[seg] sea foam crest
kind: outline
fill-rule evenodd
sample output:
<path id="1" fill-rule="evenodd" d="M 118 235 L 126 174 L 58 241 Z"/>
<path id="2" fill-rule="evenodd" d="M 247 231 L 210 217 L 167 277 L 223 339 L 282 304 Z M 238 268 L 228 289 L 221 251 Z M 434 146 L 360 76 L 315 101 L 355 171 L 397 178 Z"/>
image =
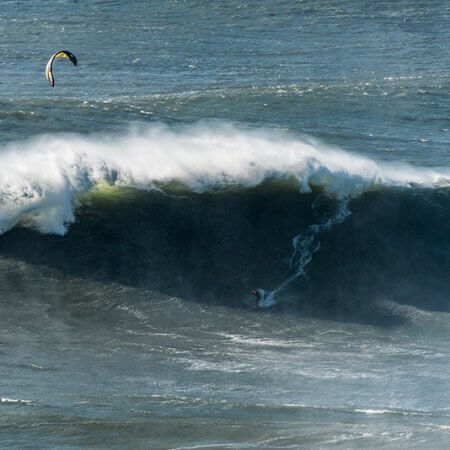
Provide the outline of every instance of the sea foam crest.
<path id="1" fill-rule="evenodd" d="M 74 219 L 74 200 L 100 182 L 146 189 L 152 188 L 153 183 L 180 182 L 197 192 L 203 192 L 213 187 L 233 185 L 248 187 L 257 185 L 266 179 L 296 177 L 300 191 L 308 192 L 314 185 L 322 187 L 326 193 L 340 199 L 354 197 L 378 184 L 406 186 L 413 184 L 428 186 L 449 183 L 450 171 L 419 168 L 406 165 L 388 165 L 326 146 L 309 138 L 299 138 L 283 133 L 266 130 L 243 130 L 230 125 L 216 126 L 195 126 L 176 131 L 156 125 L 146 129 L 121 135 L 95 135 L 85 136 L 73 134 L 44 135 L 22 142 L 10 144 L 0 149 L 0 234 L 20 223 L 46 233 L 64 234 Z"/>

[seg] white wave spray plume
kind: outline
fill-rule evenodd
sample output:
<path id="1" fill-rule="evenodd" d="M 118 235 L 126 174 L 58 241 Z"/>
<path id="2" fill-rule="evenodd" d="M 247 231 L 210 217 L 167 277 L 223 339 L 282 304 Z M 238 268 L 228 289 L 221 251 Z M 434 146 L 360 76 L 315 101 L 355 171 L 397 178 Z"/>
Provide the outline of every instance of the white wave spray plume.
<path id="1" fill-rule="evenodd" d="M 84 136 L 73 134 L 43 135 L 26 141 L 16 142 L 0 148 L 0 235 L 18 224 L 46 233 L 64 234 L 75 219 L 74 209 L 82 195 L 100 183 L 144 189 L 150 189 L 172 182 L 180 183 L 187 188 L 200 193 L 212 188 L 232 186 L 253 187 L 270 178 L 295 179 L 301 192 L 309 192 L 312 186 L 318 186 L 327 194 L 338 199 L 352 198 L 377 185 L 409 186 L 415 184 L 426 186 L 449 184 L 450 173 L 448 169 L 431 169 L 400 165 L 378 163 L 367 158 L 331 148 L 309 138 L 301 138 L 270 130 L 242 130 L 234 125 L 201 125 L 186 127 L 176 131 L 161 125 L 156 125 L 123 135 L 97 135 Z"/>

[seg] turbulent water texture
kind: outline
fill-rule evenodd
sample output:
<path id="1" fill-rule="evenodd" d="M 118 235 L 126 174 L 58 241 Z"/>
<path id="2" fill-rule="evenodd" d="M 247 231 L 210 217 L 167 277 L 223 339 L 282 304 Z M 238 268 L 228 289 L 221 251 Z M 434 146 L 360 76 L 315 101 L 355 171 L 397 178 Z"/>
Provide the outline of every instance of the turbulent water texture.
<path id="1" fill-rule="evenodd" d="M 4 0 L 0 12 L 0 280 L 0 446 L 7 448 L 290 448 L 328 447 L 448 448 L 450 440 L 450 280 L 450 145 L 449 7 L 446 1 L 280 1 L 231 1 L 57 0 L 50 2 Z M 54 66 L 57 85 L 52 89 L 43 75 L 48 57 L 61 48 L 77 55 L 77 67 L 59 59 Z M 258 303 L 250 293 L 254 288 L 264 293 Z"/>

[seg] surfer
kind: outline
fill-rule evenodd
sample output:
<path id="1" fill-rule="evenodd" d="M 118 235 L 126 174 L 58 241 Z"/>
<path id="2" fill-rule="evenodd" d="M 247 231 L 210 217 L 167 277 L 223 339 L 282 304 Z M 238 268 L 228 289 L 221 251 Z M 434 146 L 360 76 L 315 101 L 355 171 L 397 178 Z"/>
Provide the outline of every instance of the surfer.
<path id="1" fill-rule="evenodd" d="M 256 301 L 256 305 L 259 306 L 260 304 L 260 302 L 263 298 L 265 293 L 263 289 L 253 289 L 251 293 L 251 294 L 255 296 Z"/>
<path id="2" fill-rule="evenodd" d="M 256 307 L 259 308 L 268 308 L 273 306 L 277 303 L 275 299 L 274 292 L 275 291 L 267 292 L 263 289 L 259 288 L 256 288 L 251 291 L 251 295 L 255 296 L 256 302 Z"/>

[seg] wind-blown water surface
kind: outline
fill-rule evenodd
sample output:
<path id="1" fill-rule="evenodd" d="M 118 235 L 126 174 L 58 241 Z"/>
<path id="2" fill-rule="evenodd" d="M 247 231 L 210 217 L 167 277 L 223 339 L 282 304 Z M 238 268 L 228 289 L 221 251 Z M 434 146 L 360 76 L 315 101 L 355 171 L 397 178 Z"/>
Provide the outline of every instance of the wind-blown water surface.
<path id="1" fill-rule="evenodd" d="M 68 0 L 31 2 L 5 0 L 0 11 L 0 271 L 0 444 L 6 448 L 259 448 L 340 447 L 447 448 L 450 441 L 450 279 L 449 26 L 449 8 L 446 1 L 359 2 L 171 1 Z M 59 49 L 68 49 L 78 57 L 77 67 L 60 59 L 54 65 L 56 86 L 51 88 L 43 75 L 49 55 Z M 263 288 L 267 295 L 258 310 L 249 291 Z"/>

